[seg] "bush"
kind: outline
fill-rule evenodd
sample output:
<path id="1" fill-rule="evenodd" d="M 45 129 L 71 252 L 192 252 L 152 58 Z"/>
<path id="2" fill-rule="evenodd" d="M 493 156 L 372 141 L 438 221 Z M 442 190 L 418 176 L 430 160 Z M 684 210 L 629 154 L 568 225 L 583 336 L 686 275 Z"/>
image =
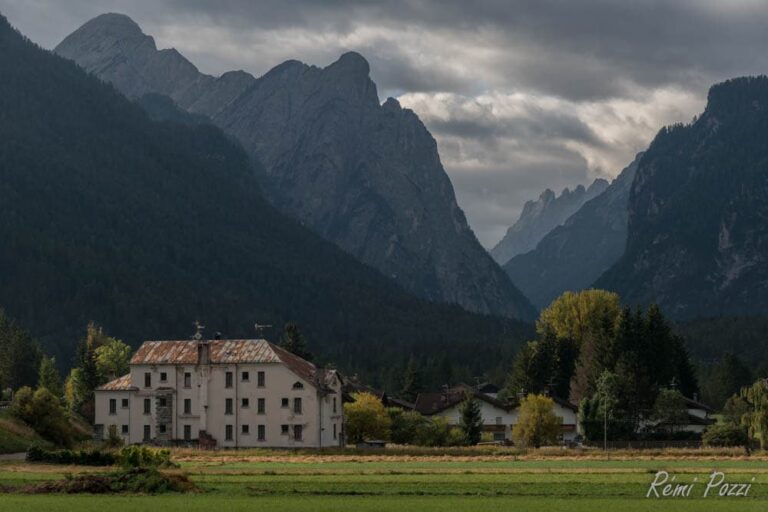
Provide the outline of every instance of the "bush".
<path id="1" fill-rule="evenodd" d="M 747 446 L 749 442 L 748 433 L 744 427 L 730 423 L 716 424 L 709 427 L 703 435 L 702 439 L 705 446 L 712 447 L 732 447 Z"/>
<path id="2" fill-rule="evenodd" d="M 123 446 L 124 442 L 123 438 L 118 434 L 116 425 L 110 425 L 108 429 L 108 436 L 104 441 L 104 445 L 108 448 L 118 448 Z"/>
<path id="3" fill-rule="evenodd" d="M 154 449 L 143 446 L 132 445 L 124 448 L 119 451 L 116 458 L 116 462 L 124 468 L 170 467 L 179 467 L 171 461 L 170 451 L 165 449 Z"/>
<path id="4" fill-rule="evenodd" d="M 390 418 L 381 401 L 371 393 L 352 393 L 355 402 L 344 404 L 344 411 L 347 435 L 350 442 L 355 443 L 368 440 L 387 440 L 390 436 Z"/>
<path id="5" fill-rule="evenodd" d="M 391 424 L 391 432 L 390 439 L 393 443 L 400 444 L 410 444 L 408 445 L 418 444 L 419 434 L 425 427 L 426 423 L 429 421 L 416 411 L 403 411 L 402 409 L 392 407 L 387 410 Z"/>
<path id="6" fill-rule="evenodd" d="M 116 459 L 114 454 L 110 452 L 105 452 L 97 449 L 91 450 L 61 450 L 53 451 L 44 449 L 36 445 L 32 445 L 27 451 L 26 460 L 30 462 L 41 462 L 57 464 L 70 465 L 101 466 L 110 466 L 116 464 Z"/>
<path id="7" fill-rule="evenodd" d="M 27 424 L 44 438 L 62 446 L 69 446 L 72 442 L 74 434 L 70 424 L 68 415 L 62 407 L 58 398 L 45 388 L 41 388 L 33 392 L 30 387 L 21 387 L 15 395 L 11 407 L 11 414 Z"/>

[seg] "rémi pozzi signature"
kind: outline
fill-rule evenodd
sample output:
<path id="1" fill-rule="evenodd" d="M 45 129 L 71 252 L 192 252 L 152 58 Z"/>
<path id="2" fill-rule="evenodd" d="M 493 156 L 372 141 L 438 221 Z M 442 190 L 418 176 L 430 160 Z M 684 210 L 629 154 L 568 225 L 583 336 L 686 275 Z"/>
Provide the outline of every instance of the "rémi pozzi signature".
<path id="1" fill-rule="evenodd" d="M 752 478 L 750 483 L 727 483 L 725 474 L 716 470 L 704 481 L 699 483 L 698 476 L 688 483 L 679 482 L 676 475 L 671 475 L 665 471 L 658 471 L 646 494 L 646 498 L 664 498 L 700 496 L 706 498 L 714 496 L 725 497 L 748 497 L 756 477 Z"/>

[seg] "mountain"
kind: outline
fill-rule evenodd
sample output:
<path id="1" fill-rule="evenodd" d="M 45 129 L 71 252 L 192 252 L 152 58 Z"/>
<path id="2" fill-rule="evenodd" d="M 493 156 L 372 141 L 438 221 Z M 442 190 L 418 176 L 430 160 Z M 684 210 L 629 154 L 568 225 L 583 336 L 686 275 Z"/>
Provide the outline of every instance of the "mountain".
<path id="1" fill-rule="evenodd" d="M 690 125 L 675 125 L 661 130 L 640 162 L 631 192 L 627 246 L 623 257 L 597 281 L 596 285 L 618 291 L 626 301 L 633 303 L 657 302 L 672 316 L 678 319 L 732 315 L 763 315 L 768 305 L 768 76 L 736 78 L 710 88 L 706 110 Z"/>
<path id="2" fill-rule="evenodd" d="M 267 199 L 282 212 L 290 215 L 344 250 L 396 280 L 404 288 L 426 299 L 457 304 L 473 311 L 532 319 L 536 312 L 477 241 L 456 201 L 453 187 L 440 162 L 435 140 L 413 112 L 403 108 L 392 98 L 380 105 L 376 87 L 369 77 L 369 65 L 363 57 L 351 51 L 323 69 L 292 60 L 279 65 L 258 79 L 239 70 L 216 77 L 205 75 L 175 50 L 157 50 L 154 40 L 125 15 L 107 14 L 94 18 L 63 40 L 54 51 L 114 85 L 131 99 L 154 93 L 168 96 L 183 109 L 208 116 L 218 126 L 237 139 L 250 154 L 264 165 L 262 180 Z"/>
<path id="3" fill-rule="evenodd" d="M 195 318 L 207 324 L 209 332 L 221 331 L 231 337 L 253 336 L 253 322 L 276 326 L 263 334 L 275 340 L 284 322 L 298 323 L 321 358 L 374 380 L 383 373 L 392 372 L 412 353 L 418 358 L 442 354 L 471 375 L 505 359 L 533 329 L 518 321 L 469 313 L 457 306 L 436 304 L 415 298 L 392 281 L 274 209 L 262 196 L 253 164 L 241 147 L 218 129 L 151 97 L 142 99 L 153 118 L 114 89 L 67 60 L 43 50 L 21 37 L 0 15 L 0 123 L 0 291 L 0 305 L 66 366 L 88 321 L 97 321 L 110 333 L 136 346 L 143 339 L 176 338 L 191 334 Z"/>
<path id="4" fill-rule="evenodd" d="M 641 152 L 630 165 L 624 169 L 602 193 L 587 202 L 561 225 L 555 228 L 540 241 L 534 250 L 514 257 L 503 267 L 513 281 L 539 308 L 545 307 L 564 291 L 586 289 L 605 271 L 621 257 L 625 248 L 627 233 L 627 211 L 631 185 L 642 154 Z"/>
<path id="5" fill-rule="evenodd" d="M 533 250 L 542 238 L 556 227 L 560 225 L 586 202 L 600 194 L 609 186 L 608 182 L 603 179 L 597 179 L 587 188 L 580 184 L 572 192 L 566 187 L 558 197 L 551 189 L 546 189 L 539 197 L 537 201 L 527 201 L 524 206 L 519 218 L 508 230 L 506 234 L 490 252 L 491 256 L 500 264 L 506 263 L 513 257 Z"/>

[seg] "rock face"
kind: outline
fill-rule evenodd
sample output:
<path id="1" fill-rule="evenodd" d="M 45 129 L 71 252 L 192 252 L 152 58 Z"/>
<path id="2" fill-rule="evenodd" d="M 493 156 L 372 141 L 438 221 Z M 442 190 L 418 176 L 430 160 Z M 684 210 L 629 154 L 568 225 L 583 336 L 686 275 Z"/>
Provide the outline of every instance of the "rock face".
<path id="1" fill-rule="evenodd" d="M 557 197 L 551 189 L 546 189 L 539 197 L 537 201 L 527 201 L 517 221 L 508 230 L 504 237 L 490 252 L 492 256 L 498 263 L 503 265 L 515 256 L 533 250 L 542 238 L 556 227 L 562 224 L 585 203 L 600 194 L 608 187 L 609 183 L 603 179 L 597 179 L 587 188 L 580 184 L 572 191 L 567 188 Z"/>
<path id="2" fill-rule="evenodd" d="M 627 236 L 627 211 L 630 189 L 642 152 L 602 193 L 587 202 L 561 225 L 555 228 L 542 239 L 533 251 L 514 257 L 503 267 L 513 281 L 539 308 L 546 307 L 552 300 L 567 290 L 577 291 L 588 287 L 623 254 Z"/>
<path id="3" fill-rule="evenodd" d="M 368 62 L 357 53 L 346 53 L 336 62 L 322 69 L 295 61 L 285 62 L 258 79 L 244 72 L 231 72 L 218 77 L 204 75 L 175 50 L 157 50 L 153 40 L 125 15 L 108 14 L 92 19 L 64 40 L 54 51 L 110 82 L 129 97 L 138 98 L 150 92 L 167 95 L 186 111 L 205 115 L 240 142 L 250 154 L 264 165 L 263 187 L 271 203 L 364 262 L 396 280 L 403 288 L 430 300 L 456 303 L 472 311 L 531 319 L 535 311 L 477 241 L 455 199 L 452 185 L 442 167 L 434 139 L 413 112 L 402 108 L 393 98 L 380 105 L 375 84 L 370 80 Z"/>
<path id="4" fill-rule="evenodd" d="M 617 291 L 630 303 L 658 302 L 666 312 L 678 319 L 735 314 L 764 313 L 768 300 L 768 76 L 733 79 L 710 88 L 706 111 L 690 125 L 677 125 L 661 130 L 640 162 L 632 188 L 629 210 L 629 231 L 626 251 L 622 258 L 597 281 L 596 285 Z"/>
<path id="5" fill-rule="evenodd" d="M 168 339 L 185 336 L 191 329 L 190 319 L 203 319 L 211 333 L 220 330 L 233 338 L 253 336 L 254 321 L 276 326 L 265 335 L 276 338 L 285 322 L 297 322 L 324 361 L 334 361 L 347 372 L 378 378 L 402 364 L 403 354 L 413 353 L 420 360 L 438 353 L 452 361 L 466 361 L 470 374 L 478 374 L 531 334 L 529 326 L 513 319 L 472 314 L 454 305 L 439 304 L 417 299 L 388 278 L 275 209 L 263 200 L 254 164 L 239 144 L 201 116 L 173 110 L 170 100 L 144 95 L 141 107 L 74 64 L 25 40 L 0 14 L 0 70 L 14 70 L 0 74 L 0 236 L 0 305 L 61 361 L 71 360 L 84 326 L 92 320 L 133 346 L 148 336 Z"/>

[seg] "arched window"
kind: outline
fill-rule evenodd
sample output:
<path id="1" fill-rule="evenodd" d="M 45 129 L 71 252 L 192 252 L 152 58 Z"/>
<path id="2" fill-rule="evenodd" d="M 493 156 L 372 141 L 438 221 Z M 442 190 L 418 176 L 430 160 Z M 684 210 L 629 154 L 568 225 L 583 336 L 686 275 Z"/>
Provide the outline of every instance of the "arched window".
<path id="1" fill-rule="evenodd" d="M 304 385 L 300 382 L 299 383 L 298 381 L 293 384 L 292 389 L 297 390 L 304 389 Z"/>

